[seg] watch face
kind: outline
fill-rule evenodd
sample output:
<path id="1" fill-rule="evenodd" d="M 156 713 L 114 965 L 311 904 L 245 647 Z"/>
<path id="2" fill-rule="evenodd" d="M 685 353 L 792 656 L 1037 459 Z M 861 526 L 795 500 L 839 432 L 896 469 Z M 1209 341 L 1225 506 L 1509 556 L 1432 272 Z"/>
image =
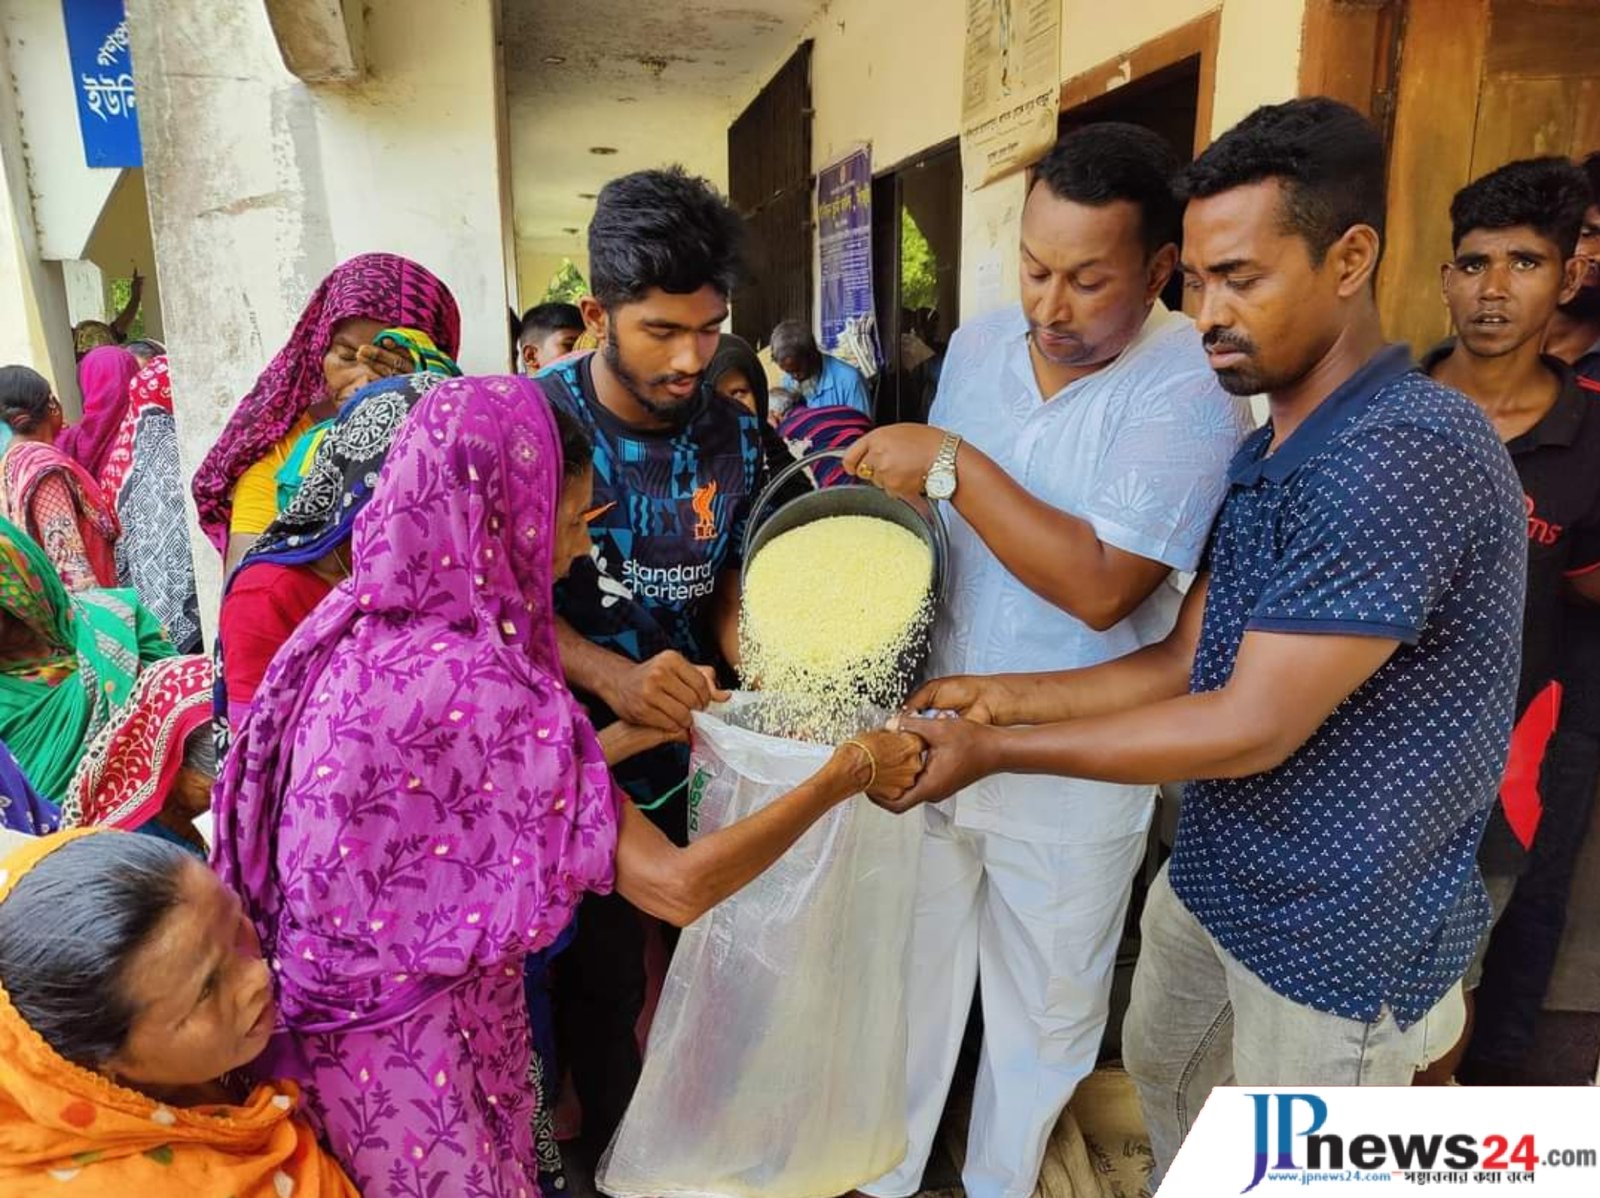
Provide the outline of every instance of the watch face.
<path id="1" fill-rule="evenodd" d="M 954 494 L 956 487 L 956 479 L 953 471 L 945 470 L 937 470 L 930 473 L 925 483 L 925 494 L 930 498 L 938 500 L 947 500 Z"/>

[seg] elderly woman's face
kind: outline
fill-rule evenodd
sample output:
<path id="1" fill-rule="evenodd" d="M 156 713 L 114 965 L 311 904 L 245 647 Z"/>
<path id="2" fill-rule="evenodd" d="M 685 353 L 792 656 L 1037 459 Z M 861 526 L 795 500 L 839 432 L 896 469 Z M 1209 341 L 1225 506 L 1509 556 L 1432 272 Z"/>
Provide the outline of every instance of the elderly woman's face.
<path id="1" fill-rule="evenodd" d="M 742 370 L 730 369 L 721 374 L 714 386 L 715 393 L 720 397 L 738 404 L 752 413 L 756 413 L 756 397 L 750 381 Z"/>
<path id="2" fill-rule="evenodd" d="M 361 355 L 362 348 L 370 345 L 386 326 L 382 321 L 358 317 L 340 321 L 333 329 L 332 340 L 323 360 L 326 401 L 336 407 L 365 385 L 386 376 L 388 372 L 380 370 L 375 362 Z"/>
<path id="3" fill-rule="evenodd" d="M 203 1085 L 253 1061 L 264 1050 L 277 1022 L 270 970 L 264 961 L 258 936 L 236 897 L 199 861 L 184 866 L 179 901 L 127 964 L 121 985 L 135 1012 L 128 1040 L 108 1065 L 111 1073 L 131 1087 L 147 1091 Z"/>

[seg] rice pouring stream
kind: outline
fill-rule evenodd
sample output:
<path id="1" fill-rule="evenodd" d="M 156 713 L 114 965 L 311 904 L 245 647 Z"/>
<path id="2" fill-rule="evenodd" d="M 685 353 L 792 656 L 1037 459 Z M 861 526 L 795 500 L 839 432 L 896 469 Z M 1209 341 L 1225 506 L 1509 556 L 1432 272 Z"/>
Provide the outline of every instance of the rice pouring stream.
<path id="1" fill-rule="evenodd" d="M 761 548 L 747 567 L 740 630 L 743 683 L 768 695 L 773 718 L 786 725 L 762 730 L 809 740 L 831 741 L 861 731 L 866 708 L 894 709 L 902 703 L 913 683 L 912 666 L 932 620 L 933 556 L 924 540 L 893 522 L 871 516 L 843 515 L 818 519 L 777 536 Z"/>

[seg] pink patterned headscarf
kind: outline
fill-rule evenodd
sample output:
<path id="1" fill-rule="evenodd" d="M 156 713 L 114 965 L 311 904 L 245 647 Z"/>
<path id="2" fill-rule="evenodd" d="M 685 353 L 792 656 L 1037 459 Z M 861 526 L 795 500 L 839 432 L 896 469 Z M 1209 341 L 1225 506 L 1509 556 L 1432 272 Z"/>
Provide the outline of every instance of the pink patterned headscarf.
<path id="1" fill-rule="evenodd" d="M 618 830 L 618 805 L 597 737 L 564 681 L 555 641 L 551 559 L 562 474 L 559 440 L 551 414 L 532 379 L 466 378 L 442 383 L 420 402 L 391 448 L 372 499 L 354 525 L 352 573 L 295 632 L 273 663 L 235 740 L 214 795 L 217 873 L 241 896 L 277 972 L 282 1029 L 295 1033 L 349 1030 L 399 1018 L 442 991 L 488 968 L 511 965 L 552 942 L 586 890 L 610 890 Z"/>
<path id="2" fill-rule="evenodd" d="M 119 428 L 111 442 L 99 479 L 107 498 L 115 502 L 133 466 L 135 438 L 140 417 L 145 411 L 154 408 L 171 415 L 173 410 L 168 359 L 165 355 L 155 357 L 135 375 L 129 387 L 130 401 Z"/>
<path id="3" fill-rule="evenodd" d="M 196 472 L 192 487 L 202 527 L 219 552 L 225 548 L 234 487 L 240 476 L 287 434 L 301 414 L 323 397 L 325 387 L 322 364 L 338 322 L 356 317 L 377 320 L 388 326 L 414 327 L 428 334 L 448 356 L 458 355 L 460 328 L 458 307 L 448 288 L 426 268 L 398 255 L 376 253 L 357 256 L 336 267 L 314 291 L 289 339 L 234 410 L 225 429 Z"/>
<path id="4" fill-rule="evenodd" d="M 80 421 L 61 432 L 56 441 L 57 448 L 84 466 L 98 481 L 128 407 L 130 384 L 140 369 L 138 359 L 129 351 L 119 346 L 102 346 L 87 353 L 78 365 L 78 381 L 83 400 L 83 415 Z"/>

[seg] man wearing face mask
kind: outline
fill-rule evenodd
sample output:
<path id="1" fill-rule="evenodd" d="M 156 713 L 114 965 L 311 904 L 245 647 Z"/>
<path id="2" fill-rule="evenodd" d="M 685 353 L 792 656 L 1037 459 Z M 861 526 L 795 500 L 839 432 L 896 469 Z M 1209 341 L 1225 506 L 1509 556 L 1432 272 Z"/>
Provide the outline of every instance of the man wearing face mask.
<path id="1" fill-rule="evenodd" d="M 1583 271 L 1580 286 L 1573 296 L 1559 305 L 1546 336 L 1545 352 L 1570 364 L 1581 378 L 1600 384 L 1600 150 L 1587 155 L 1580 163 L 1590 190 L 1590 201 L 1581 223 L 1576 254 L 1582 261 Z"/>
<path id="2" fill-rule="evenodd" d="M 933 666 L 940 673 L 1064 669 L 1097 663 L 1159 640 L 1172 627 L 1179 599 L 1167 576 L 1195 569 L 1226 484 L 1226 467 L 1247 428 L 1247 408 L 1217 385 L 1191 321 L 1158 301 L 1176 263 L 1181 208 L 1171 187 L 1178 160 L 1159 135 L 1131 124 L 1099 124 L 1068 134 L 1040 164 L 1021 219 L 1021 304 L 969 321 L 952 339 L 928 426 L 900 425 L 867 434 L 844 461 L 845 469 L 905 499 L 944 499 L 951 528 L 950 594 L 935 634 Z M 976 983 L 982 987 L 985 1036 L 962 1183 L 973 1198 L 1032 1193 L 1050 1132 L 1079 1080 L 1094 1068 L 1106 1021 L 1114 963 L 1134 874 L 1144 853 L 1156 787 L 1010 775 L 987 779 L 927 813 L 911 962 L 908 1077 L 910 1148 L 900 1166 L 864 1190 L 882 1198 L 916 1193 L 945 1101 Z"/>
<path id="3" fill-rule="evenodd" d="M 639 172 L 611 181 L 600 193 L 589 233 L 591 294 L 580 305 L 587 328 L 601 341 L 599 351 L 560 360 L 538 379 L 550 401 L 583 422 L 595 444 L 591 557 L 577 563 L 557 592 L 558 640 L 567 677 L 601 727 L 614 718 L 687 736 L 692 715 L 717 697 L 717 669 L 737 664 L 740 548 L 764 461 L 756 415 L 710 395 L 702 377 L 718 346 L 731 292 L 741 270 L 742 221 L 706 181 L 675 168 Z M 644 1001 L 642 938 L 638 914 L 619 897 L 591 895 L 581 905 L 575 943 L 555 964 L 558 1033 L 584 1109 L 584 1140 L 591 1159 L 607 1144 L 638 1080 L 639 1056 L 632 1030 Z M 675 744 L 638 756 L 615 772 L 620 784 L 677 843 L 687 843 L 687 745 Z"/>

